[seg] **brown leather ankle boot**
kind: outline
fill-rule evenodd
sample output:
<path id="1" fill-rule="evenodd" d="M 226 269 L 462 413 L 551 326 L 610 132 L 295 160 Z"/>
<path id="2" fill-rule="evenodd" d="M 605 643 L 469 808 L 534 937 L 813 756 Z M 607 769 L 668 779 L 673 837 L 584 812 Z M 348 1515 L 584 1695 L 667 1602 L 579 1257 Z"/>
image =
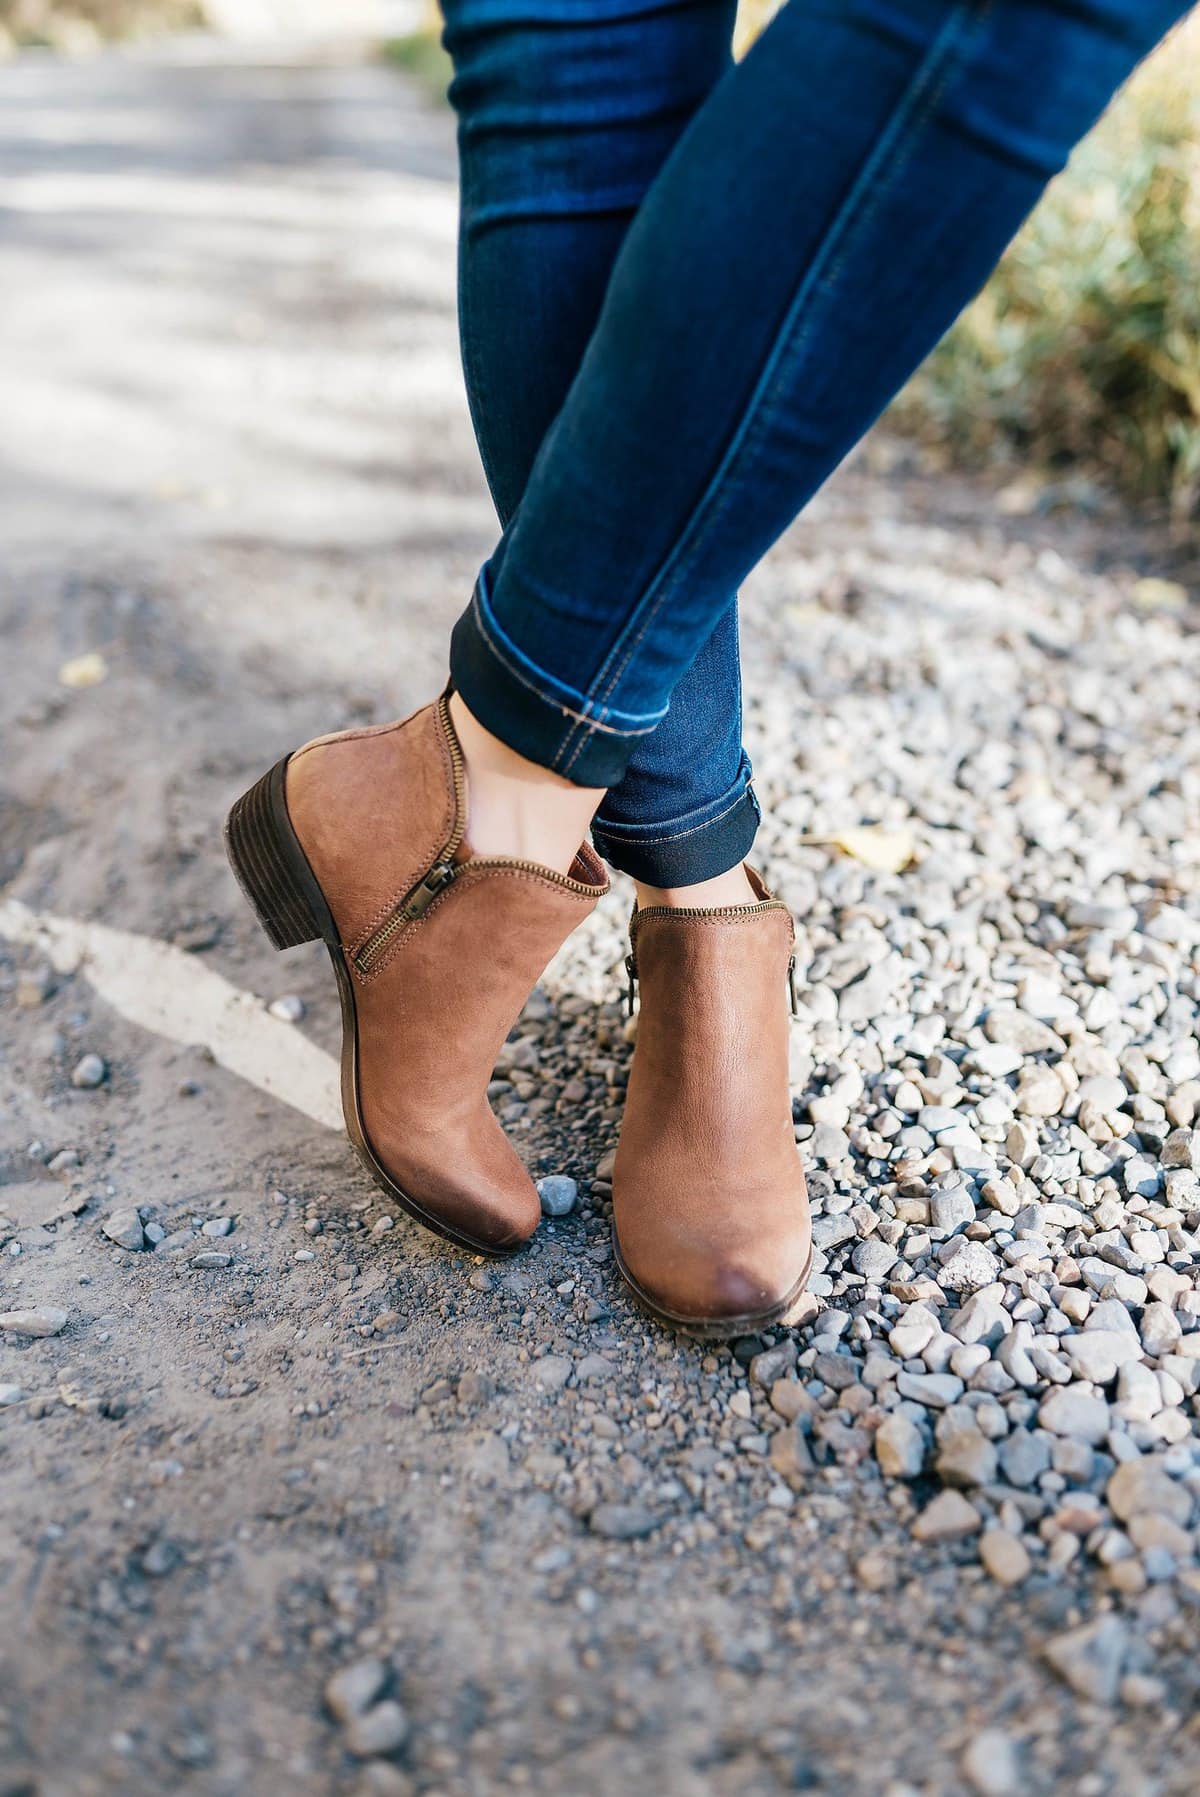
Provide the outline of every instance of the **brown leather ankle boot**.
<path id="1" fill-rule="evenodd" d="M 811 1231 L 805 1180 L 793 1133 L 788 1076 L 788 990 L 794 929 L 788 908 L 770 897 L 758 876 L 747 868 L 759 902 L 712 909 L 645 908 L 632 916 L 629 973 L 641 993 L 638 1030 L 613 1178 L 614 1242 L 619 1267 L 640 1301 L 660 1319 L 704 1335 L 723 1337 L 749 1333 L 786 1317 L 800 1299 L 811 1265 Z"/>
<path id="2" fill-rule="evenodd" d="M 608 887 L 602 866 L 589 846 L 581 847 L 569 877 L 527 861 L 473 855 L 468 845 L 464 762 L 444 697 L 401 722 L 316 739 L 279 763 L 235 804 L 226 823 L 226 844 L 233 870 L 270 938 L 279 949 L 323 937 L 334 964 L 343 1009 L 342 1098 L 349 1138 L 380 1186 L 414 1218 L 448 1239 L 481 1253 L 509 1252 L 532 1235 L 541 1214 L 535 1187 L 488 1105 L 486 1090 L 499 1050 L 548 960 Z"/>

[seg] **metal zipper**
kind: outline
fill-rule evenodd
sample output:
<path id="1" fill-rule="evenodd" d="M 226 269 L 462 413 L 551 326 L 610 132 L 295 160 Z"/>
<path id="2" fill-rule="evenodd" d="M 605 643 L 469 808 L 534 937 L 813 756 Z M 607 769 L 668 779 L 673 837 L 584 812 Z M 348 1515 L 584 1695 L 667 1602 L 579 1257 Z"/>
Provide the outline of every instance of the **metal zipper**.
<path id="1" fill-rule="evenodd" d="M 353 956 L 354 965 L 360 974 L 366 974 L 400 929 L 419 918 L 456 876 L 457 870 L 453 857 L 465 834 L 465 763 L 450 716 L 448 698 L 444 693 L 438 700 L 438 712 L 451 762 L 454 797 L 454 822 L 451 833 L 432 866 L 404 896 L 396 907 Z"/>
<path id="2" fill-rule="evenodd" d="M 737 916 L 769 908 L 788 911 L 788 907 L 781 901 L 768 899 L 751 904 L 722 907 L 683 907 L 655 906 L 637 909 L 633 921 L 641 917 L 663 915 L 678 917 L 722 917 Z M 627 978 L 626 999 L 627 1016 L 633 1017 L 637 982 L 636 955 L 631 945 L 631 952 L 624 958 Z M 795 979 L 796 957 L 793 951 L 789 956 L 787 975 L 791 1016 L 798 1016 L 798 1002 Z"/>
<path id="3" fill-rule="evenodd" d="M 451 720 L 446 695 L 439 700 L 439 710 L 452 765 L 456 822 L 448 839 L 439 852 L 435 862 L 352 958 L 357 972 L 366 975 L 400 930 L 421 918 L 433 903 L 466 868 L 507 868 L 533 873 L 581 894 L 593 895 L 595 887 L 528 860 L 499 857 L 474 857 L 459 864 L 453 858 L 466 833 L 465 762 Z"/>

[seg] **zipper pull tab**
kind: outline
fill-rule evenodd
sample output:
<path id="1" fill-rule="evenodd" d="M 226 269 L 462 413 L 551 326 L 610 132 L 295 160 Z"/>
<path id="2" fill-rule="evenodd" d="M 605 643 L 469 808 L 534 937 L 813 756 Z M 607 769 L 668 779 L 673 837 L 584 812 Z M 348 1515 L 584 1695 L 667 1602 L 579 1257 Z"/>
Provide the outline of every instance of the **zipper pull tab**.
<path id="1" fill-rule="evenodd" d="M 787 973 L 790 1003 L 790 1009 L 792 1017 L 798 1017 L 798 1003 L 795 977 L 796 959 L 794 952 L 789 958 Z"/>
<path id="2" fill-rule="evenodd" d="M 627 977 L 626 1004 L 628 1017 L 632 1018 L 634 1011 L 635 992 L 637 977 L 634 955 L 630 953 L 625 958 L 625 966 Z"/>
<path id="3" fill-rule="evenodd" d="M 456 877 L 457 869 L 454 863 L 444 862 L 433 867 L 410 895 L 403 908 L 404 921 L 412 921 L 423 915 L 438 894 Z"/>

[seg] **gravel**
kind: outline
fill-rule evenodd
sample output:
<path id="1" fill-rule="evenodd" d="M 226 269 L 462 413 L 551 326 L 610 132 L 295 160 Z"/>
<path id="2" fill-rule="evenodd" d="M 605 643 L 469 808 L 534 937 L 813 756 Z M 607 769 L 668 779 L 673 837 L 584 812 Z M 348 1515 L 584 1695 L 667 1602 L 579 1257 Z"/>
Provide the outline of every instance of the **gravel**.
<path id="1" fill-rule="evenodd" d="M 542 1187 L 571 1182 L 575 1199 L 521 1255 L 485 1266 L 392 1220 L 342 1140 L 194 1047 L 120 1015 L 64 949 L 0 943 L 7 1135 L 0 1206 L 31 1196 L 50 1221 L 2 1226 L 2 1379 L 27 1393 L 4 1411 L 0 1480 L 12 1574 L 0 1595 L 0 1639 L 32 1643 L 0 1668 L 0 1762 L 16 1788 L 160 1790 L 272 1780 L 303 1793 L 540 1789 L 560 1764 L 592 1791 L 811 1788 L 959 1797 L 1002 1763 L 1001 1729 L 1029 1792 L 1194 1791 L 1195 1622 L 1200 1595 L 1200 884 L 1200 641 L 1187 608 L 1142 607 L 1135 577 L 1168 550 L 1060 486 L 1029 516 L 880 436 L 843 469 L 742 594 L 747 736 L 765 817 L 755 855 L 796 917 L 797 1018 L 790 1024 L 794 1133 L 812 1180 L 815 1315 L 727 1347 L 668 1335 L 629 1302 L 609 1247 L 613 1155 L 636 1023 L 622 1012 L 627 884 L 570 940 L 501 1053 L 492 1099 Z M 5 902 L 187 943 L 195 989 L 235 1034 L 243 1009 L 279 1048 L 337 1048 L 337 1005 L 319 943 L 274 956 L 221 859 L 218 822 L 231 798 L 288 747 L 323 729 L 380 723 L 424 699 L 495 523 L 470 445 L 454 343 L 452 119 L 413 103 L 385 68 L 158 69 L 146 58 L 15 59 L 22 204 L 5 211 L 12 290 L 46 293 L 0 345 L 14 394 L 55 393 L 62 467 L 3 496 L 7 581 Z M 169 81 L 172 144 L 131 260 L 112 197 L 142 192 L 145 146 L 160 139 Z M 108 679 L 87 692 L 45 687 L 47 641 L 104 645 Z M 388 1676 L 345 1720 L 320 1698 L 328 1679 L 367 1660 Z M 129 1192 L 145 1197 L 142 1255 L 103 1233 Z M 305 1007 L 297 1034 L 248 995 L 287 989 Z M 906 850 L 866 858 L 833 839 L 862 824 Z M 79 332 L 66 288 L 103 297 Z M 54 143 L 53 231 L 38 180 Z M 96 1042 L 100 1090 L 72 1082 Z M 148 447 L 140 391 L 161 397 Z"/>

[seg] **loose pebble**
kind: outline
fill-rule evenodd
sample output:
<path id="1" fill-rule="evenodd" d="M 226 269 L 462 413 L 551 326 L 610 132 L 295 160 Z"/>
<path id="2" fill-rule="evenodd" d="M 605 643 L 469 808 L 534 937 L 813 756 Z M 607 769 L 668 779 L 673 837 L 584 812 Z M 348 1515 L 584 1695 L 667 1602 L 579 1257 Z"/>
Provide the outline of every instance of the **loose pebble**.
<path id="1" fill-rule="evenodd" d="M 578 1194 L 577 1182 L 573 1178 L 563 1175 L 550 1175 L 537 1180 L 537 1188 L 543 1215 L 550 1217 L 563 1217 L 575 1210 Z"/>
<path id="2" fill-rule="evenodd" d="M 80 1058 L 73 1069 L 71 1076 L 72 1085 L 80 1089 L 94 1089 L 103 1084 L 107 1077 L 108 1069 L 102 1057 L 95 1053 L 87 1053 Z"/>
<path id="3" fill-rule="evenodd" d="M 140 1251 L 146 1247 L 146 1237 L 141 1218 L 136 1208 L 127 1207 L 113 1211 L 104 1221 L 101 1226 L 103 1234 L 117 1245 L 131 1252 Z"/>
<path id="4" fill-rule="evenodd" d="M 48 1338 L 59 1334 L 66 1325 L 69 1314 L 61 1308 L 47 1305 L 43 1306 L 15 1309 L 0 1313 L 0 1329 L 28 1338 Z"/>

